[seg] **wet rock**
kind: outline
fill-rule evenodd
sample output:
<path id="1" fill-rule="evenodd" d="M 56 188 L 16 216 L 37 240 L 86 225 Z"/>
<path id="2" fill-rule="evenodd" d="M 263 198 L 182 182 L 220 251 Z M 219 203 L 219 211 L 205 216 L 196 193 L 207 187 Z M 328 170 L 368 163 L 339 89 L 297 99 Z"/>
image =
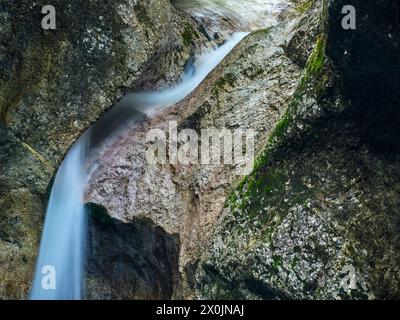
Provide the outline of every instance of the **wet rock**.
<path id="1" fill-rule="evenodd" d="M 53 167 L 40 155 L 30 147 L 14 137 L 9 131 L 0 125 L 0 238 L 0 296 L 4 299 L 24 298 L 30 286 L 40 239 L 40 226 L 43 220 L 44 207 L 48 184 L 54 171 Z"/>
<path id="2" fill-rule="evenodd" d="M 86 197 L 88 201 L 104 206 L 112 217 L 128 223 L 137 217 L 147 217 L 162 227 L 169 233 L 178 233 L 181 241 L 180 265 L 181 272 L 197 257 L 200 249 L 209 238 L 212 229 L 223 208 L 226 198 L 234 184 L 241 177 L 236 175 L 236 165 L 150 165 L 146 159 L 146 151 L 150 144 L 146 142 L 146 134 L 152 129 L 157 128 L 167 131 L 169 121 L 177 121 L 179 130 L 189 128 L 198 131 L 202 128 L 252 129 L 256 131 L 256 150 L 262 148 L 266 142 L 266 137 L 284 111 L 292 96 L 300 78 L 301 70 L 286 54 L 283 48 L 286 39 L 292 35 L 292 27 L 285 23 L 270 30 L 262 30 L 251 34 L 243 40 L 189 97 L 151 120 L 126 132 L 118 141 L 114 143 L 99 161 L 99 167 L 93 175 Z M 189 298 L 193 293 L 187 290 L 184 278 L 182 295 Z"/>
<path id="3" fill-rule="evenodd" d="M 87 299 L 172 299 L 179 284 L 179 269 L 178 265 L 179 251 L 179 237 L 168 233 L 148 219 L 136 219 L 130 223 L 125 223 L 110 217 L 105 209 L 99 206 L 89 204 L 88 258 L 87 263 Z"/>
<path id="4" fill-rule="evenodd" d="M 227 1 L 205 0 L 172 0 L 172 4 L 176 7 L 189 15 L 201 26 L 204 33 L 209 39 L 213 39 L 217 41 L 228 36 L 237 31 L 246 31 L 250 32 L 275 25 L 279 15 L 289 7 L 288 1 L 278 1 L 268 2 L 257 0 Z"/>
<path id="5" fill-rule="evenodd" d="M 374 54 L 375 48 L 367 45 L 364 40 L 384 46 L 387 55 L 398 54 L 398 26 L 392 28 L 393 37 L 389 42 L 384 35 L 385 26 L 394 25 L 393 1 L 379 1 L 373 4 L 360 1 L 354 1 L 361 19 L 358 27 L 366 33 L 345 34 L 340 28 L 339 16 L 343 1 L 317 1 L 321 11 L 321 34 L 314 38 L 312 53 L 308 59 L 302 80 L 287 111 L 271 134 L 267 148 L 257 161 L 256 170 L 232 192 L 203 257 L 191 272 L 193 287 L 199 298 L 236 297 L 239 291 L 241 298 L 277 298 L 254 290 L 244 279 L 250 278 L 295 299 L 395 299 L 399 297 L 399 216 L 398 211 L 400 187 L 398 150 L 396 146 L 397 128 L 391 126 L 391 118 L 398 105 L 396 101 L 398 81 L 392 78 L 392 71 L 398 68 L 399 62 L 394 59 L 393 69 L 384 67 L 380 55 Z M 379 84 L 372 85 L 373 76 L 388 84 L 384 88 Z M 296 53 L 298 47 L 292 43 L 288 52 Z M 365 105 L 365 114 L 361 115 L 361 100 Z M 295 54 L 294 61 L 304 60 Z M 388 126 L 384 126 L 384 119 L 388 119 Z M 376 116 L 370 118 L 373 109 Z M 375 99 L 384 95 L 385 99 Z M 227 291 L 227 282 L 231 287 Z M 366 58 L 368 65 L 363 65 Z"/>
<path id="6" fill-rule="evenodd" d="M 0 124 L 1 128 L 0 165 L 1 241 L 0 298 L 26 298 L 29 290 L 45 207 L 51 185 L 51 179 L 70 146 L 88 127 L 117 102 L 127 89 L 138 85 L 142 76 L 152 73 L 151 78 L 145 80 L 156 86 L 164 86 L 179 80 L 192 55 L 210 45 L 207 39 L 199 32 L 193 20 L 178 13 L 167 0 L 147 1 L 93 1 L 75 2 L 60 0 L 53 2 L 57 15 L 56 30 L 42 30 L 41 25 L 42 18 L 41 9 L 47 2 L 22 0 L 17 2 L 3 1 L 0 5 Z M 183 36 L 189 25 L 192 29 L 191 40 Z"/>
<path id="7" fill-rule="evenodd" d="M 346 2 L 339 0 L 297 0 L 279 16 L 279 26 L 253 33 L 244 39 L 189 97 L 158 116 L 132 128 L 114 142 L 99 160 L 99 166 L 93 175 L 86 197 L 93 205 L 89 236 L 88 297 L 92 299 L 148 298 L 277 299 L 338 299 L 399 298 L 400 266 L 399 218 L 400 180 L 398 108 L 399 103 L 399 7 L 395 0 L 353 1 L 358 10 L 358 27 L 355 32 L 340 29 L 341 9 Z M 58 2 L 66 13 L 56 34 L 37 29 L 40 13 L 25 22 L 21 19 L 30 9 L 24 1 L 20 5 L 2 4 L 0 30 L 1 85 L 0 186 L 0 227 L 1 298 L 27 297 L 47 189 L 51 176 L 66 150 L 81 132 L 120 97 L 124 88 L 132 86 L 146 88 L 149 82 L 161 88 L 180 76 L 170 70 L 184 70 L 191 54 L 202 47 L 203 40 L 213 38 L 211 30 L 221 22 L 217 19 L 198 28 L 186 15 L 178 15 L 167 1 L 158 1 L 155 6 L 139 1 L 139 7 L 122 0 L 111 11 L 90 1 L 79 7 Z M 147 132 L 153 128 L 167 129 L 169 121 L 177 121 L 179 128 L 252 128 L 256 130 L 257 159 L 254 172 L 243 178 L 236 176 L 232 166 L 149 165 L 145 157 Z M 110 45 L 101 35 L 109 35 L 113 40 Z M 13 27 L 17 32 L 15 37 L 9 33 Z M 84 16 L 85 9 L 94 15 Z"/>
<path id="8" fill-rule="evenodd" d="M 7 28 L 3 32 L 1 57 L 2 73 L 0 86 L 1 122 L 21 139 L 50 161 L 58 164 L 66 151 L 77 137 L 106 110 L 112 107 L 122 95 L 125 88 L 132 87 L 140 77 L 159 56 L 174 57 L 168 64 L 161 62 L 154 77 L 166 77 L 162 82 L 169 83 L 180 78 L 185 65 L 196 50 L 196 46 L 200 47 L 208 41 L 192 26 L 194 40 L 185 42 L 183 35 L 187 27 L 195 24 L 178 15 L 172 6 L 165 0 L 154 1 L 151 5 L 148 1 L 135 2 L 122 0 L 116 2 L 88 1 L 84 3 L 72 3 L 61 1 L 54 3 L 58 13 L 56 30 L 42 30 L 40 25 L 42 16 L 40 2 L 31 5 L 31 1 L 23 1 L 18 4 L 2 4 L 2 18 L 6 26 L 12 25 L 13 33 L 7 33 Z"/>

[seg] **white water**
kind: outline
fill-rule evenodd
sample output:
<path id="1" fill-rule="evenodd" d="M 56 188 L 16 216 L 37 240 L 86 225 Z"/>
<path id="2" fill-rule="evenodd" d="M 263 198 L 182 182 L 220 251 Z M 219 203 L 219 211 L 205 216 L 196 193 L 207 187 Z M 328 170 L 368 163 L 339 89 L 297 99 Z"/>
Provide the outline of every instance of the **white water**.
<path id="1" fill-rule="evenodd" d="M 126 107 L 144 113 L 148 116 L 153 116 L 161 109 L 179 102 L 194 90 L 204 79 L 223 59 L 247 33 L 237 33 L 232 36 L 230 40 L 214 51 L 197 58 L 193 66 L 184 77 L 182 83 L 173 88 L 157 92 L 135 93 L 127 95 L 118 106 L 81 137 L 73 146 L 68 153 L 57 173 L 49 200 L 33 284 L 31 292 L 31 299 L 35 300 L 42 299 L 51 300 L 56 299 L 69 300 L 85 298 L 84 288 L 85 252 L 87 225 L 83 199 L 86 185 L 90 175 L 86 169 L 88 162 L 87 148 L 90 143 L 90 135 L 97 131 L 112 132 L 109 128 L 115 126 L 126 112 Z M 55 289 L 45 287 L 49 274 L 43 274 L 42 269 L 47 266 L 55 267 Z"/>
<path id="2" fill-rule="evenodd" d="M 150 117 L 165 107 L 172 105 L 182 100 L 194 90 L 204 79 L 224 58 L 236 45 L 242 39 L 248 34 L 243 32 L 239 32 L 232 35 L 232 37 L 223 45 L 216 49 L 197 58 L 194 64 L 189 69 L 184 76 L 181 83 L 175 87 L 153 92 L 132 93 L 125 96 L 123 102 L 127 102 L 130 105 L 134 105 L 136 110 L 144 113 Z"/>
<path id="3" fill-rule="evenodd" d="M 47 300 L 60 299 L 82 299 L 82 276 L 84 272 L 86 216 L 83 204 L 83 196 L 87 178 L 84 167 L 86 148 L 86 135 L 83 135 L 74 145 L 68 153 L 57 173 L 53 186 L 48 204 L 38 260 L 31 293 L 31 299 L 43 299 Z M 55 288 L 48 288 L 52 274 L 46 269 L 47 265 L 55 268 Z M 41 282 L 44 281 L 44 289 Z M 47 273 L 42 274 L 42 270 Z"/>
<path id="4" fill-rule="evenodd" d="M 276 22 L 276 14 L 280 12 L 281 7 L 287 3 L 287 0 L 173 0 L 172 3 L 177 7 L 195 16 L 202 17 L 215 15 L 223 17 L 229 17 L 241 22 L 247 27 L 247 31 L 252 31 L 261 28 L 268 27 Z"/>

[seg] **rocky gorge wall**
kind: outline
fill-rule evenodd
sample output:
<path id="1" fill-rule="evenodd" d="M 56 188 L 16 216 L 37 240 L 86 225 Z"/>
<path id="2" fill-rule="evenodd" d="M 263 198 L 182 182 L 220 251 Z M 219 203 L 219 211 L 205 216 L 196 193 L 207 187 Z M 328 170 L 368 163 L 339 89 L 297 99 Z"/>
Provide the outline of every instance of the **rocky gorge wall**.
<path id="1" fill-rule="evenodd" d="M 176 288 L 175 297 L 193 297 L 193 292 L 189 288 L 186 269 L 190 269 L 192 262 L 198 258 L 200 248 L 207 242 L 215 222 L 223 208 L 227 196 L 238 177 L 235 173 L 235 166 L 217 165 L 186 166 L 182 165 L 150 165 L 146 159 L 146 151 L 150 144 L 146 140 L 146 133 L 155 128 L 167 131 L 170 121 L 176 121 L 179 129 L 193 129 L 199 132 L 201 128 L 253 129 L 257 131 L 256 140 L 256 150 L 262 149 L 266 142 L 266 138 L 284 112 L 301 77 L 301 68 L 292 61 L 284 51 L 284 44 L 295 35 L 294 28 L 301 20 L 301 14 L 291 6 L 281 15 L 279 25 L 268 30 L 261 30 L 248 35 L 189 97 L 146 123 L 127 132 L 115 143 L 109 149 L 99 161 L 99 168 L 94 172 L 87 194 L 87 201 L 103 206 L 111 217 L 127 223 L 135 223 L 136 219 L 146 217 L 163 227 L 168 233 L 178 235 L 180 239 L 179 271 L 182 279 L 174 284 Z"/>
<path id="2" fill-rule="evenodd" d="M 141 1 L 52 1 L 57 13 L 57 30 L 43 30 L 41 8 L 48 2 L 23 0 L 18 2 L 4 1 L 0 3 L 0 206 L 0 298 L 26 298 L 32 278 L 44 213 L 53 175 L 70 146 L 90 125 L 115 104 L 128 89 L 139 85 L 143 76 L 157 62 L 157 75 L 153 71 L 151 80 L 154 87 L 162 87 L 180 78 L 183 71 L 193 55 L 213 45 L 190 18 L 177 12 L 167 0 Z"/>
<path id="3" fill-rule="evenodd" d="M 318 32 L 310 38 L 314 43 L 312 52 L 307 60 L 301 81 L 287 110 L 270 135 L 268 145 L 257 160 L 255 171 L 240 182 L 232 192 L 202 258 L 195 262 L 192 271 L 192 284 L 199 298 L 248 298 L 263 299 L 278 298 L 303 299 L 399 299 L 399 164 L 398 131 L 399 85 L 399 9 L 396 1 L 316 1 L 313 6 L 320 6 Z M 350 3 L 357 9 L 358 22 L 356 32 L 350 32 L 341 28 L 341 8 Z M 300 62 L 298 51 L 303 49 L 294 38 L 286 50 L 289 56 Z M 300 28 L 301 36 L 309 38 L 309 30 Z"/>
<path id="4" fill-rule="evenodd" d="M 277 25 L 248 34 L 190 96 L 156 117 L 130 129 L 110 145 L 99 160 L 85 195 L 90 214 L 88 241 L 87 295 L 89 299 L 369 299 L 399 298 L 399 202 L 400 198 L 399 131 L 399 7 L 396 0 L 294 0 L 280 13 Z M 188 15 L 178 11 L 167 1 L 86 1 L 83 8 L 59 0 L 58 5 L 65 12 L 56 35 L 38 29 L 41 15 L 22 0 L 19 6 L 1 3 L 0 28 L 0 233 L 0 298 L 26 298 L 31 281 L 48 193 L 55 170 L 73 141 L 120 98 L 127 88 L 165 87 L 179 78 L 193 54 L 223 41 L 207 33 L 215 25 L 201 26 Z M 153 128 L 167 130 L 169 121 L 177 121 L 179 129 L 199 129 L 207 127 L 255 129 L 257 155 L 253 172 L 245 177 L 235 175 L 235 166 L 149 165 L 146 161 L 146 134 Z M 349 4 L 357 7 L 357 30 L 348 31 L 341 29 L 342 7 Z"/>
<path id="5" fill-rule="evenodd" d="M 359 16 L 358 31 L 352 33 L 341 28 L 341 10 L 345 4 L 340 1 L 303 1 L 283 12 L 279 26 L 248 35 L 192 95 L 154 120 L 128 133 L 102 160 L 89 189 L 88 200 L 104 205 L 110 216 L 129 223 L 140 217 L 147 217 L 180 238 L 179 281 L 176 285 L 176 297 L 218 299 L 370 299 L 398 298 L 399 257 L 398 228 L 399 173 L 397 140 L 398 77 L 393 74 L 398 71 L 398 27 L 395 3 L 390 1 L 371 3 L 353 1 Z M 147 166 L 144 157 L 146 132 L 152 128 L 165 129 L 170 120 L 177 120 L 180 129 L 188 128 L 252 126 L 259 132 L 256 143 L 259 153 L 253 173 L 242 179 L 233 175 L 233 168 L 221 167 Z M 376 79 L 383 82 L 376 86 Z"/>

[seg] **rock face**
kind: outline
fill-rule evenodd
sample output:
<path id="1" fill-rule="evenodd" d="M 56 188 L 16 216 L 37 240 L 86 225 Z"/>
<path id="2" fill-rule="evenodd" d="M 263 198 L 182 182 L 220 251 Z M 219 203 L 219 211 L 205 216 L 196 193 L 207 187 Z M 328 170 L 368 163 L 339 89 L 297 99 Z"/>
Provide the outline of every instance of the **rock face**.
<path id="1" fill-rule="evenodd" d="M 180 244 L 178 236 L 167 234 L 161 227 L 157 226 L 149 219 L 137 219 L 131 223 L 124 223 L 109 216 L 104 208 L 91 205 L 88 237 L 87 286 L 87 299 L 171 299 L 178 283 L 178 265 Z"/>
<path id="2" fill-rule="evenodd" d="M 398 210 L 400 195 L 397 112 L 399 80 L 395 75 L 399 70 L 397 8 L 394 1 L 353 1 L 358 10 L 358 30 L 353 32 L 341 29 L 341 12 L 344 2 L 333 1 L 296 1 L 293 9 L 283 13 L 280 26 L 247 36 L 190 97 L 165 113 L 128 133 L 103 156 L 87 195 L 88 200 L 104 205 L 112 217 L 127 222 L 134 221 L 137 216 L 149 218 L 168 232 L 179 234 L 181 245 L 179 265 L 181 280 L 174 295 L 189 298 L 233 299 L 339 299 L 399 298 L 399 217 Z M 233 168 L 226 167 L 148 166 L 145 160 L 145 134 L 152 128 L 166 129 L 170 120 L 176 120 L 181 128 L 228 127 L 254 127 L 258 133 L 256 141 L 260 151 L 253 173 L 243 179 L 232 174 Z"/>
<path id="3" fill-rule="evenodd" d="M 399 94 L 400 90 L 400 8 L 397 0 L 294 0 L 281 14 L 277 26 L 248 35 L 188 98 L 155 117 L 133 127 L 111 144 L 99 160 L 86 195 L 91 210 L 88 239 L 87 295 L 89 299 L 195 298 L 224 299 L 400 299 L 400 158 Z M 213 23 L 198 27 L 188 16 L 179 14 L 167 0 L 147 1 L 88 1 L 79 5 L 59 0 L 55 5 L 60 14 L 57 31 L 43 31 L 40 27 L 40 3 L 0 4 L 0 234 L 0 298 L 26 298 L 29 289 L 51 177 L 68 148 L 85 129 L 120 98 L 126 88 L 162 87 L 179 78 L 192 54 L 209 45 Z M 224 128 L 254 129 L 257 155 L 253 172 L 244 177 L 237 176 L 233 165 L 151 165 L 146 162 L 147 134 L 154 127 L 167 132 L 169 121 L 176 121 L 179 129 Z M 342 8 L 349 3 L 357 7 L 357 30 L 345 30 L 341 28 Z"/>
<path id="4" fill-rule="evenodd" d="M 202 258 L 191 269 L 193 289 L 200 298 L 258 298 L 331 299 L 400 298 L 399 267 L 400 258 L 399 225 L 400 218 L 398 209 L 400 197 L 398 127 L 399 87 L 399 39 L 398 6 L 395 1 L 350 1 L 357 9 L 358 20 L 357 31 L 346 31 L 341 28 L 341 10 L 346 3 L 342 1 L 317 1 L 312 5 L 320 11 L 318 35 L 311 34 L 315 44 L 306 65 L 302 80 L 286 112 L 270 135 L 268 146 L 257 161 L 255 171 L 240 183 L 231 194 Z M 303 47 L 293 43 L 286 48 L 293 61 L 304 61 Z"/>
<path id="5" fill-rule="evenodd" d="M 288 6 L 288 2 L 277 0 L 266 2 L 263 0 L 243 0 L 239 1 L 209 0 L 171 0 L 173 5 L 190 15 L 202 28 L 208 38 L 216 40 L 224 38 L 237 31 L 246 31 L 248 32 L 258 30 L 276 24 L 276 19 L 280 11 Z"/>
<path id="6" fill-rule="evenodd" d="M 248 35 L 187 99 L 140 126 L 136 126 L 114 144 L 109 149 L 99 161 L 99 167 L 93 175 L 87 195 L 87 201 L 99 204 L 105 207 L 113 218 L 129 223 L 136 217 L 147 217 L 171 234 L 178 234 L 181 242 L 180 267 L 182 274 L 188 263 L 196 258 L 200 248 L 208 239 L 212 228 L 223 207 L 227 195 L 238 177 L 235 173 L 236 166 L 222 165 L 209 166 L 201 165 L 187 166 L 179 164 L 175 165 L 150 165 L 146 159 L 146 151 L 150 145 L 146 140 L 146 136 L 150 129 L 158 128 L 168 132 L 169 121 L 177 121 L 179 130 L 194 129 L 200 134 L 200 128 L 252 129 L 256 131 L 256 148 L 262 148 L 266 142 L 266 137 L 284 111 L 292 96 L 300 78 L 301 69 L 289 59 L 282 48 L 285 41 L 292 31 L 285 20 L 282 24 L 270 30 L 262 30 Z M 191 296 L 191 292 L 186 292 L 185 278 L 182 285 L 184 292 L 175 292 L 176 295 Z"/>
<path id="7" fill-rule="evenodd" d="M 41 225 L 43 217 L 46 189 L 52 176 L 53 168 L 45 159 L 26 144 L 16 138 L 0 125 L 0 236 L 0 297 L 4 299 L 9 298 L 21 299 L 25 297 L 31 282 L 34 263 L 39 245 Z"/>
<path id="8" fill-rule="evenodd" d="M 49 160 L 58 163 L 77 136 L 121 97 L 123 88 L 129 88 L 146 68 L 153 63 L 158 55 L 169 56 L 167 53 L 176 55 L 175 60 L 159 67 L 159 75 L 166 76 L 166 81 L 174 81 L 179 77 L 193 50 L 195 37 L 201 40 L 202 34 L 196 31 L 193 22 L 182 20 L 167 0 L 151 1 L 120 1 L 112 3 L 95 1 L 87 1 L 83 4 L 73 4 L 63 1 L 55 4 L 58 14 L 57 30 L 45 31 L 41 29 L 41 7 L 39 3 L 31 8 L 30 0 L 17 4 L 2 4 L 2 35 L 2 64 L 1 117 L 2 123 L 16 135 Z M 184 39 L 183 35 L 190 26 L 192 39 Z M 168 69 L 176 70 L 172 75 Z"/>
<path id="9" fill-rule="evenodd" d="M 109 1 L 93 1 L 75 2 L 60 0 L 53 2 L 57 15 L 56 30 L 42 30 L 41 25 L 41 9 L 47 2 L 22 0 L 17 2 L 3 1 L 0 5 L 0 121 L 1 133 L 0 156 L 0 201 L 1 205 L 0 254 L 0 298 L 19 298 L 26 297 L 31 279 L 50 180 L 66 152 L 77 137 L 107 110 L 112 107 L 127 89 L 138 85 L 142 82 L 141 77 L 152 70 L 152 86 L 164 86 L 179 79 L 192 55 L 211 45 L 205 36 L 197 30 L 197 25 L 189 18 L 178 13 L 167 0 Z"/>

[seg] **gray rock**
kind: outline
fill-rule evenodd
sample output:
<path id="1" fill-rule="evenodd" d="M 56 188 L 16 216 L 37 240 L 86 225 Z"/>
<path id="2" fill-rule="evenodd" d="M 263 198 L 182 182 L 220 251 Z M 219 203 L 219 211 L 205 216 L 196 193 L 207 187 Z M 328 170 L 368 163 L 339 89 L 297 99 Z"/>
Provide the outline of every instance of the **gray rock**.
<path id="1" fill-rule="evenodd" d="M 302 80 L 286 113 L 270 136 L 268 146 L 257 162 L 256 170 L 232 192 L 203 257 L 191 266 L 192 285 L 199 298 L 251 298 L 270 299 L 286 297 L 297 299 L 399 299 L 399 217 L 398 210 L 400 195 L 398 133 L 398 126 L 393 126 L 393 112 L 398 108 L 396 93 L 399 89 L 399 81 L 392 76 L 392 69 L 387 68 L 375 50 L 384 46 L 386 55 L 398 55 L 398 26 L 394 27 L 395 16 L 392 12 L 393 1 L 366 2 L 357 1 L 358 14 L 366 18 L 359 22 L 359 31 L 355 34 L 347 34 L 340 26 L 339 13 L 344 4 L 340 1 L 324 1 L 321 13 L 321 34 L 316 37 L 313 51 L 308 60 Z M 381 29 L 391 27 L 397 30 L 397 36 L 383 40 Z M 295 54 L 294 61 L 302 61 L 296 54 L 299 48 L 292 40 L 287 51 Z M 377 77 L 387 85 L 373 84 Z M 395 58 L 393 68 L 398 71 L 399 61 Z M 360 48 L 364 57 L 360 61 Z"/>
<path id="2" fill-rule="evenodd" d="M 104 208 L 90 204 L 89 209 L 88 253 L 86 279 L 87 299 L 171 299 L 177 289 L 179 273 L 178 263 L 180 246 L 179 239 L 176 235 L 169 235 L 161 228 L 148 219 L 137 219 L 130 223 L 124 223 L 109 216 Z"/>
<path id="3" fill-rule="evenodd" d="M 190 297 L 192 292 L 186 290 L 186 276 L 183 271 L 188 263 L 197 258 L 200 248 L 209 240 L 210 232 L 222 210 L 228 194 L 239 177 L 235 174 L 236 167 L 231 165 L 196 165 L 190 166 L 180 165 L 151 165 L 147 163 L 145 156 L 150 143 L 146 143 L 146 135 L 149 130 L 156 128 L 167 130 L 169 121 L 177 121 L 179 129 L 191 128 L 197 130 L 202 128 L 253 129 L 257 132 L 256 139 L 256 150 L 261 149 L 266 144 L 266 137 L 284 111 L 292 96 L 300 78 L 301 70 L 285 53 L 283 48 L 285 39 L 292 34 L 292 28 L 285 23 L 277 27 L 253 33 L 243 40 L 189 97 L 156 117 L 127 132 L 107 150 L 99 161 L 99 168 L 94 172 L 86 198 L 90 202 L 104 206 L 112 217 L 127 223 L 138 217 L 147 217 L 171 234 L 178 234 L 181 242 L 180 261 L 180 270 L 183 276 L 182 283 L 183 297 Z"/>
<path id="4" fill-rule="evenodd" d="M 1 221 L 0 234 L 1 257 L 0 280 L 0 298 L 26 298 L 31 281 L 45 207 L 51 186 L 51 179 L 70 146 L 86 129 L 116 103 L 126 91 L 144 81 L 155 86 L 164 86 L 179 80 L 185 67 L 195 53 L 213 45 L 198 30 L 194 21 L 177 12 L 167 0 L 147 1 L 143 0 L 133 1 L 124 0 L 112 1 L 53 1 L 57 14 L 56 30 L 42 30 L 41 25 L 41 9 L 47 2 L 22 0 L 17 2 L 4 1 L 0 3 L 0 122 L 1 130 L 0 159 L 1 163 L 0 184 Z M 150 71 L 153 76 L 144 80 L 140 79 Z"/>

